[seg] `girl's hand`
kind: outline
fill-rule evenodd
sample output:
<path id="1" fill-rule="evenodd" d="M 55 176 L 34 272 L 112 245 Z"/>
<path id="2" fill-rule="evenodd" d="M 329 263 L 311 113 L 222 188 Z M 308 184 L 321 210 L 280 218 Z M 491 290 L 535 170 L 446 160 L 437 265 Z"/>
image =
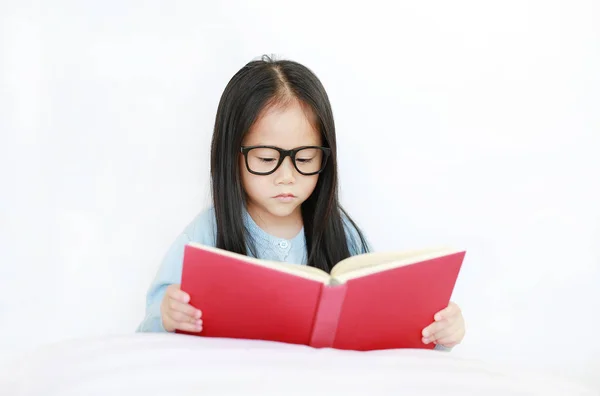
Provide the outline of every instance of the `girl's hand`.
<path id="1" fill-rule="evenodd" d="M 451 301 L 448 307 L 438 312 L 434 316 L 434 322 L 422 330 L 423 339 L 422 340 L 424 344 L 428 344 L 431 342 L 450 348 L 458 344 L 463 340 L 465 333 L 465 324 L 460 307 Z"/>
<path id="2" fill-rule="evenodd" d="M 167 287 L 165 294 L 160 307 L 162 323 L 166 331 L 171 332 L 178 330 L 190 332 L 200 332 L 202 328 L 201 311 L 188 304 L 190 298 L 188 294 L 180 290 L 180 284 L 172 284 Z"/>

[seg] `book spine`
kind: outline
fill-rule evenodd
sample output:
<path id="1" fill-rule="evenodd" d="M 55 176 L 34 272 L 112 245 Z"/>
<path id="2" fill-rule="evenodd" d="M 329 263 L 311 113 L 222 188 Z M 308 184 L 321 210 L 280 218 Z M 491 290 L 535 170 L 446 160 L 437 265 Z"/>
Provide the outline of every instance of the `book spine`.
<path id="1" fill-rule="evenodd" d="M 320 300 L 315 317 L 311 339 L 309 345 L 316 348 L 332 347 L 334 342 L 337 330 L 339 318 L 345 297 L 347 288 L 346 284 L 331 286 L 323 285 Z"/>

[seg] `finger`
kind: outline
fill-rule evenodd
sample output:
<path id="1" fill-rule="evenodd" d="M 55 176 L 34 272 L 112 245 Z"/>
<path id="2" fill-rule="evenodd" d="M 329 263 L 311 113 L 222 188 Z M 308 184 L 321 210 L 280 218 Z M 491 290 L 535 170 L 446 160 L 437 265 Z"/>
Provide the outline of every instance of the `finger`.
<path id="1" fill-rule="evenodd" d="M 444 336 L 450 332 L 455 331 L 459 328 L 458 323 L 452 320 L 444 319 L 433 323 L 422 331 L 422 336 L 423 334 L 422 341 L 424 344 L 428 344 L 432 342 L 436 342 L 440 338 Z"/>
<path id="2" fill-rule="evenodd" d="M 197 319 L 184 313 L 183 313 L 176 311 L 169 311 L 169 316 L 174 322 L 179 323 L 191 323 L 193 324 L 198 323 L 202 324 L 202 319 Z"/>
<path id="3" fill-rule="evenodd" d="M 450 338 L 459 331 L 459 326 L 457 325 L 449 325 L 449 326 L 442 329 L 433 334 L 429 337 L 431 343 L 432 342 L 440 342 L 444 339 L 450 337 Z"/>
<path id="4" fill-rule="evenodd" d="M 450 302 L 448 306 L 445 308 L 441 310 L 434 315 L 434 320 L 438 321 L 447 318 L 457 315 L 460 311 L 459 307 L 454 303 Z"/>
<path id="5" fill-rule="evenodd" d="M 169 297 L 182 303 L 187 303 L 191 300 L 189 294 L 181 290 L 180 291 L 179 285 L 171 285 L 168 290 L 167 295 L 168 293 Z"/>
<path id="6" fill-rule="evenodd" d="M 198 330 L 202 328 L 203 324 L 202 319 L 195 319 L 184 314 L 180 312 L 174 311 L 169 311 L 168 315 L 168 319 L 171 321 L 174 328 L 179 328 L 184 325 L 190 325 Z"/>
<path id="7" fill-rule="evenodd" d="M 465 333 L 465 328 L 463 323 L 457 322 L 453 327 L 454 331 L 450 332 L 450 335 L 445 335 L 439 334 L 437 343 L 442 344 L 446 346 L 459 344 L 464 339 Z"/>
<path id="8" fill-rule="evenodd" d="M 455 332 L 445 337 L 439 339 L 436 343 L 447 347 L 451 347 L 455 346 L 461 342 L 462 340 L 462 335 L 460 331 L 455 331 Z"/>
<path id="9" fill-rule="evenodd" d="M 196 319 L 200 319 L 202 315 L 202 312 L 188 304 L 182 303 L 172 298 L 169 302 L 169 306 L 170 310 L 183 313 L 188 316 Z"/>
<path id="10" fill-rule="evenodd" d="M 203 330 L 202 325 L 196 325 L 191 323 L 187 323 L 183 322 L 185 323 L 177 323 L 175 327 L 180 330 L 190 332 L 200 332 Z"/>
<path id="11" fill-rule="evenodd" d="M 447 319 L 442 319 L 444 320 L 437 321 L 432 323 L 424 329 L 423 328 L 422 335 L 423 337 L 427 338 L 438 332 L 444 328 L 449 326 L 449 323 Z"/>

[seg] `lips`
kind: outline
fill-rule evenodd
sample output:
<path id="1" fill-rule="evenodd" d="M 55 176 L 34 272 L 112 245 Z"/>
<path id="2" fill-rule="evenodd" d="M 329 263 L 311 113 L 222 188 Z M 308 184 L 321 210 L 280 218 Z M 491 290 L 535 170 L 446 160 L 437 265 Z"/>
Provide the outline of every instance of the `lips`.
<path id="1" fill-rule="evenodd" d="M 280 194 L 274 197 L 277 198 L 293 198 L 296 196 L 292 194 L 287 194 L 283 193 L 285 194 Z"/>

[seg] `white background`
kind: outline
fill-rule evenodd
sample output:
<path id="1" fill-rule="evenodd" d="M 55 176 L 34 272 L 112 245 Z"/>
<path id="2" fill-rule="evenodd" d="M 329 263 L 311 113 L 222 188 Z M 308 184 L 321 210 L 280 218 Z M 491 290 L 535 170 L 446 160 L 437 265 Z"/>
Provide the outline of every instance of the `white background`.
<path id="1" fill-rule="evenodd" d="M 338 129 L 342 200 L 378 250 L 450 244 L 469 250 L 453 299 L 463 308 L 467 323 L 467 338 L 451 353 L 551 371 L 600 384 L 600 23 L 600 4 L 594 1 L 450 1 L 330 3 L 311 1 L 145 2 L 84 2 L 57 0 L 44 4 L 5 0 L 0 6 L 0 356 L 10 356 L 49 342 L 81 337 L 133 332 L 143 315 L 145 292 L 164 253 L 180 230 L 208 203 L 208 146 L 219 96 L 230 77 L 248 61 L 265 53 L 301 61 L 317 73 L 330 95 Z"/>

